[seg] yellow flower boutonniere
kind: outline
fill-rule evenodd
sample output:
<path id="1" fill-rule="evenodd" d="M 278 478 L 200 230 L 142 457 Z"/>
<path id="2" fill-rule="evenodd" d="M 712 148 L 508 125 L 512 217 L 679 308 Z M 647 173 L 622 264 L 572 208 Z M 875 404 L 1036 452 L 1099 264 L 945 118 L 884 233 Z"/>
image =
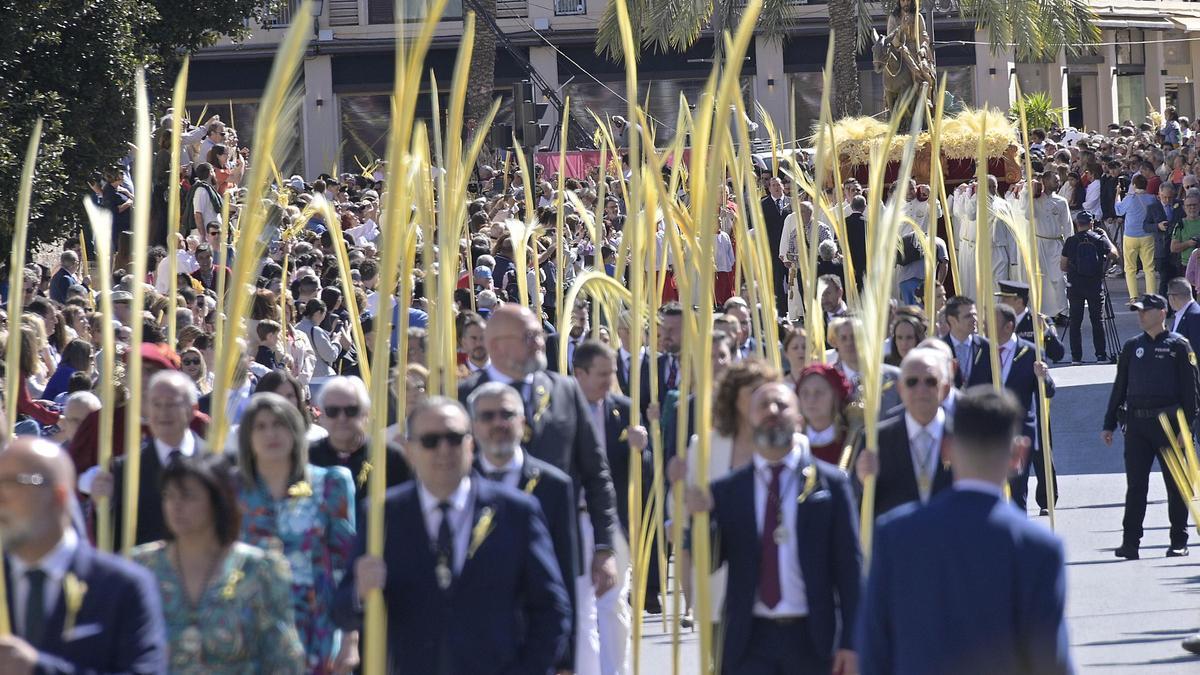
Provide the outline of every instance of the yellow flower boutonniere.
<path id="1" fill-rule="evenodd" d="M 228 579 L 222 588 L 221 593 L 221 598 L 228 600 L 235 598 L 237 584 L 243 579 L 244 574 L 239 568 L 231 571 Z"/>
<path id="2" fill-rule="evenodd" d="M 624 428 L 621 432 L 618 438 L 618 442 L 624 442 L 628 440 L 628 428 Z"/>
<path id="3" fill-rule="evenodd" d="M 361 489 L 364 485 L 365 486 L 370 472 L 373 468 L 369 462 L 364 462 L 356 478 L 357 487 Z"/>
<path id="4" fill-rule="evenodd" d="M 63 632 L 63 641 L 69 640 L 75 626 L 78 615 L 88 588 L 87 583 L 82 581 L 73 573 L 68 572 L 63 581 L 63 591 L 66 609 Z"/>
<path id="5" fill-rule="evenodd" d="M 539 421 L 542 415 L 549 408 L 550 398 L 548 390 L 544 386 L 538 385 L 535 391 L 536 403 L 535 412 L 533 418 L 535 422 Z"/>
<path id="6" fill-rule="evenodd" d="M 472 558 L 484 541 L 491 533 L 494 528 L 494 511 L 489 507 L 484 507 L 481 512 L 480 517 L 472 531 L 471 539 L 468 551 L 468 558 Z"/>
<path id="7" fill-rule="evenodd" d="M 534 468 L 528 481 L 523 488 L 524 494 L 532 494 L 538 484 L 540 477 L 540 470 Z"/>
<path id="8" fill-rule="evenodd" d="M 311 485 L 306 481 L 301 481 L 290 486 L 287 491 L 289 497 L 310 497 L 314 494 Z"/>
<path id="9" fill-rule="evenodd" d="M 814 465 L 810 464 L 803 467 L 802 474 L 805 479 L 804 487 L 797 499 L 797 504 L 804 503 L 811 494 L 815 491 L 817 484 L 817 472 Z"/>

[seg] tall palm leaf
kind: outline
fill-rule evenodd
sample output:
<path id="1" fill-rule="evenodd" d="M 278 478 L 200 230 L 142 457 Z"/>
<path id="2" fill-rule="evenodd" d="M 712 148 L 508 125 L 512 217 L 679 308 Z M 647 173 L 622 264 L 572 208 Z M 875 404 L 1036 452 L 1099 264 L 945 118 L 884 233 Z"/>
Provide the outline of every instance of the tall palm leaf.
<path id="1" fill-rule="evenodd" d="M 661 53 L 686 51 L 694 45 L 704 33 L 715 34 L 735 27 L 745 0 L 627 0 L 630 22 L 641 51 Z M 597 27 L 596 53 L 605 55 L 618 62 L 626 58 L 621 43 L 615 3 L 609 2 Z M 760 34 L 775 38 L 782 37 L 795 20 L 791 13 L 789 0 L 765 0 L 758 22 Z M 722 42 L 719 38 L 714 41 L 714 57 L 719 57 Z"/>
<path id="2" fill-rule="evenodd" d="M 1092 7 L 1087 0 L 960 0 L 960 9 L 963 16 L 974 20 L 977 30 L 987 30 L 993 51 L 1001 51 L 1012 45 L 1017 59 L 1024 61 L 1045 61 L 1054 59 L 1061 47 L 1069 54 L 1079 54 L 1099 42 L 1100 33 Z"/>

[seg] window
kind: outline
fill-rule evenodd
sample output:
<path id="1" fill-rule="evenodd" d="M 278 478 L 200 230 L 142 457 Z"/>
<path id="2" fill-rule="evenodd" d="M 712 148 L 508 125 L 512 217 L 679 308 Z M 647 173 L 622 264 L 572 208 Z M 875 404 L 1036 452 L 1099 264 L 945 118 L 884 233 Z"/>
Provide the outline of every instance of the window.
<path id="1" fill-rule="evenodd" d="M 1145 44 L 1132 44 L 1144 42 L 1145 38 L 1145 31 L 1138 29 L 1123 29 L 1114 32 L 1116 47 L 1116 65 L 1145 65 Z"/>
<path id="2" fill-rule="evenodd" d="M 394 0 L 368 0 L 368 24 L 390 24 L 396 22 Z M 429 3 L 425 0 L 404 0 L 404 21 L 407 23 L 423 21 L 426 16 Z M 448 0 L 443 16 L 443 20 L 450 21 L 462 20 L 463 14 L 462 0 Z"/>
<path id="3" fill-rule="evenodd" d="M 556 16 L 585 15 L 587 11 L 586 4 L 586 0 L 554 0 L 554 10 Z"/>

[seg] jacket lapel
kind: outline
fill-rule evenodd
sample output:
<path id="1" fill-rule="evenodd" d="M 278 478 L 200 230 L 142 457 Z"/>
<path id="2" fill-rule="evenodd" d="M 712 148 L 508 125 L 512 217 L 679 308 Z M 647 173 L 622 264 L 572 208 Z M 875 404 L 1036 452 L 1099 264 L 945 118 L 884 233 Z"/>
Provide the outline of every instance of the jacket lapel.
<path id="1" fill-rule="evenodd" d="M 476 565 L 472 561 L 486 543 L 488 536 L 496 526 L 495 520 L 497 516 L 493 488 L 482 481 L 473 481 L 471 489 L 473 495 L 472 516 L 470 520 L 470 526 L 471 532 L 468 538 L 468 548 L 462 569 L 451 589 L 455 590 L 465 588 L 473 576 Z M 484 518 L 489 519 L 487 523 L 482 522 Z"/>

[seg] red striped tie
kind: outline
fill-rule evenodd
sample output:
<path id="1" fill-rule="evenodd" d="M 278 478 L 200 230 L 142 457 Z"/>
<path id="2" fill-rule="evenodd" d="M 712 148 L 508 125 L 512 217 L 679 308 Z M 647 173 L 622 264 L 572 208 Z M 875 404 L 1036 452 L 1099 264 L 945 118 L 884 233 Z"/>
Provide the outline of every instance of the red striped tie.
<path id="1" fill-rule="evenodd" d="M 780 501 L 780 477 L 785 465 L 779 464 L 770 467 L 772 474 L 766 501 L 761 538 L 761 552 L 759 572 L 759 598 L 769 608 L 773 609 L 781 601 L 781 586 L 779 568 L 778 544 L 775 537 L 775 532 L 782 524 L 779 519 L 781 514 Z"/>

